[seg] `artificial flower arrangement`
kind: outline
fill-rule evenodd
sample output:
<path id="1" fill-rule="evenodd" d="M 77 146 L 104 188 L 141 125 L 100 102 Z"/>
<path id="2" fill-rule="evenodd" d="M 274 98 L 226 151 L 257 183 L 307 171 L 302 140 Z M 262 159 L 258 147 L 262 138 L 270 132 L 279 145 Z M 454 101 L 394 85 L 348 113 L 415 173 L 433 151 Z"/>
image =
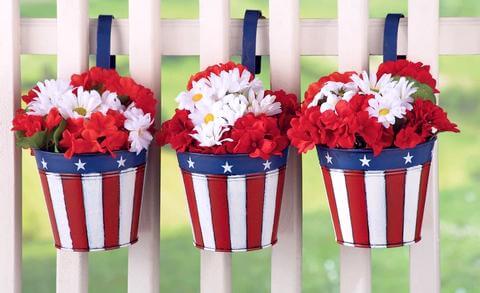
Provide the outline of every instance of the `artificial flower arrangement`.
<path id="1" fill-rule="evenodd" d="M 157 142 L 161 145 L 170 144 L 177 153 L 180 167 L 182 171 L 193 228 L 195 246 L 203 249 L 227 252 L 259 249 L 275 244 L 277 240 L 277 231 L 289 142 L 287 135 L 291 120 L 299 109 L 296 96 L 285 92 L 264 90 L 262 83 L 242 65 L 229 62 L 212 66 L 192 76 L 188 83 L 186 91 L 180 93 L 176 99 L 179 105 L 172 119 L 164 122 L 156 137 Z"/>
<path id="2" fill-rule="evenodd" d="M 31 149 L 36 158 L 54 236 L 56 248 L 77 251 L 89 251 L 111 249 L 132 244 L 137 241 L 137 235 L 147 150 L 153 137 L 156 100 L 152 91 L 138 84 L 132 78 L 120 76 L 115 70 L 93 67 L 87 72 L 73 75 L 70 81 L 58 80 L 47 80 L 40 82 L 22 98 L 27 108 L 18 110 L 12 122 L 19 147 Z"/>
<path id="3" fill-rule="evenodd" d="M 392 247 L 406 245 L 420 241 L 421 230 L 432 151 L 437 134 L 441 132 L 460 132 L 455 124 L 450 122 L 442 108 L 435 104 L 436 82 L 430 73 L 430 66 L 403 60 L 385 62 L 380 65 L 376 74 L 348 72 L 344 73 L 335 72 L 311 84 L 306 92 L 299 116 L 291 121 L 292 127 L 287 133 L 292 143 L 303 154 L 316 146 L 323 174 L 337 241 L 341 244 L 359 247 Z"/>

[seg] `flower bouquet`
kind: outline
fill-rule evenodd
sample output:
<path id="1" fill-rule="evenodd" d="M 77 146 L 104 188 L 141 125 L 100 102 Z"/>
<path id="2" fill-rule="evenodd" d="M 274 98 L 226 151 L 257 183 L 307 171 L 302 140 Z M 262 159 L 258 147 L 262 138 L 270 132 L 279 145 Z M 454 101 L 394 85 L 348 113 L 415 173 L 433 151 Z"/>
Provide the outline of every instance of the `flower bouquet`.
<path id="1" fill-rule="evenodd" d="M 152 138 L 156 101 L 152 91 L 136 83 L 130 78 L 121 76 L 114 70 L 94 67 L 87 72 L 72 76 L 70 82 L 59 80 L 47 80 L 39 83 L 22 98 L 27 108 L 18 110 L 13 120 L 13 130 L 16 134 L 18 147 L 31 148 L 36 159 L 54 236 L 56 248 L 77 251 L 88 251 L 112 249 L 137 242 L 137 236 L 146 160 L 146 153 Z"/>
<path id="2" fill-rule="evenodd" d="M 380 65 L 377 73 L 369 76 L 366 72 L 359 74 L 352 72 L 330 74 L 311 84 L 306 92 L 300 115 L 291 121 L 292 127 L 287 133 L 292 143 L 301 152 L 306 152 L 316 146 L 325 184 L 337 242 L 344 245 L 360 247 L 389 247 L 402 246 L 420 241 L 421 230 L 432 151 L 438 133 L 448 131 L 459 132 L 455 124 L 449 121 L 445 112 L 435 104 L 436 82 L 431 75 L 429 66 L 404 60 L 386 62 Z"/>
<path id="3" fill-rule="evenodd" d="M 228 252 L 254 250 L 274 245 L 277 240 L 277 232 L 289 143 L 287 133 L 290 123 L 299 107 L 296 96 L 282 91 L 265 91 L 260 80 L 256 79 L 244 66 L 231 62 L 212 66 L 192 76 L 185 92 L 180 93 L 177 98 L 179 106 L 172 119 L 164 122 L 156 138 L 160 145 L 170 144 L 177 153 L 179 164 L 182 171 L 193 229 L 195 246 L 207 250 Z"/>

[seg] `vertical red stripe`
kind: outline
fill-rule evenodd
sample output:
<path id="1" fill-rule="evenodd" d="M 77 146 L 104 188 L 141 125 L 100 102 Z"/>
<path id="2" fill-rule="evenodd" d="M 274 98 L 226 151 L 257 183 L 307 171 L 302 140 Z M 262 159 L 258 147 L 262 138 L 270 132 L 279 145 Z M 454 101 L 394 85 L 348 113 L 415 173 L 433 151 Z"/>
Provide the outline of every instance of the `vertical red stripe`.
<path id="1" fill-rule="evenodd" d="M 61 243 L 58 231 L 57 224 L 54 211 L 49 187 L 48 182 L 46 175 L 44 171 L 39 170 L 40 178 L 43 190 L 47 208 L 51 224 L 53 234 L 56 247 L 61 247 Z"/>
<path id="2" fill-rule="evenodd" d="M 72 241 L 74 250 L 88 250 L 88 240 L 84 205 L 83 198 L 82 180 L 80 175 L 67 174 L 62 176 L 62 183 L 65 203 Z"/>
<path id="3" fill-rule="evenodd" d="M 424 211 L 426 199 L 428 183 L 429 174 L 430 170 L 430 162 L 424 164 L 422 168 L 421 176 L 420 180 L 419 197 L 416 222 L 415 241 L 419 241 L 421 237 L 421 231 L 423 220 Z"/>
<path id="4" fill-rule="evenodd" d="M 247 195 L 246 199 L 247 211 L 247 248 L 249 249 L 260 248 L 261 246 L 262 231 L 263 217 L 264 197 L 265 189 L 265 174 L 254 174 L 246 176 L 246 189 Z"/>
<path id="5" fill-rule="evenodd" d="M 120 189 L 119 174 L 112 174 L 104 174 L 102 179 L 103 197 L 103 206 L 104 228 L 104 242 L 106 248 L 111 248 L 119 246 L 119 219 L 120 197 Z"/>
<path id="6" fill-rule="evenodd" d="M 215 239 L 215 248 L 220 251 L 230 251 L 231 248 L 229 217 L 229 211 L 227 189 L 227 176 L 221 176 L 213 175 L 208 177 L 208 185 L 210 200 L 212 218 L 212 222 Z"/>
<path id="7" fill-rule="evenodd" d="M 397 246 L 403 243 L 404 214 L 405 188 L 406 170 L 395 170 L 385 172 L 386 190 L 387 221 L 387 246 Z"/>
<path id="8" fill-rule="evenodd" d="M 272 235 L 271 242 L 272 244 L 277 242 L 278 227 L 279 223 L 282 200 L 285 178 L 285 167 L 284 167 L 280 169 L 279 170 L 277 187 L 276 196 L 276 201 L 274 217 L 274 222 L 272 231 Z"/>
<path id="9" fill-rule="evenodd" d="M 195 244 L 200 247 L 204 247 L 204 245 L 199 217 L 198 211 L 193 184 L 192 177 L 191 173 L 186 172 L 182 171 L 183 178 L 185 187 L 187 200 L 193 229 L 194 234 L 196 243 Z"/>
<path id="10" fill-rule="evenodd" d="M 144 176 L 145 166 L 138 166 L 136 172 L 135 186 L 134 193 L 133 212 L 132 219 L 131 232 L 130 241 L 133 242 L 138 239 L 138 228 L 140 216 L 141 205 L 143 193 Z"/>
<path id="11" fill-rule="evenodd" d="M 367 206 L 366 193 L 364 177 L 365 175 L 363 171 L 353 171 L 344 171 L 349 204 L 350 214 L 354 244 L 361 246 L 370 246 L 369 237 L 368 214 Z"/>
<path id="12" fill-rule="evenodd" d="M 322 167 L 322 169 L 325 185 L 327 196 L 329 202 L 330 210 L 334 228 L 336 235 L 337 241 L 342 242 L 343 242 L 343 238 L 340 225 L 336 203 L 334 193 L 332 182 L 330 174 L 330 170 L 324 167 Z"/>

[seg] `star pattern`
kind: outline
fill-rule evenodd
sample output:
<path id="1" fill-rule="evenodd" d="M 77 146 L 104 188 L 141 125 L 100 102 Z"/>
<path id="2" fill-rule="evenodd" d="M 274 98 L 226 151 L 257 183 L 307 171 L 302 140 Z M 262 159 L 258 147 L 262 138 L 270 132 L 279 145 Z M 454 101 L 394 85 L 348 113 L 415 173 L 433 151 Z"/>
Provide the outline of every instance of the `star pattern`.
<path id="1" fill-rule="evenodd" d="M 371 159 L 369 159 L 365 156 L 367 155 L 364 155 L 363 158 L 359 159 L 362 165 L 362 167 L 365 166 L 370 167 L 370 163 Z"/>
<path id="2" fill-rule="evenodd" d="M 332 158 L 333 159 L 329 154 L 328 151 L 325 157 L 327 161 L 328 164 L 333 164 Z"/>
<path id="3" fill-rule="evenodd" d="M 194 169 L 195 167 L 194 165 L 195 163 L 191 158 L 190 156 L 188 160 L 187 159 L 188 167 Z"/>
<path id="4" fill-rule="evenodd" d="M 48 164 L 44 159 L 43 157 L 41 161 L 42 167 L 43 169 L 47 170 L 48 169 L 47 164 Z"/>
<path id="5" fill-rule="evenodd" d="M 410 151 L 409 153 L 408 151 L 407 156 L 403 157 L 405 160 L 405 164 L 412 163 L 412 158 L 414 157 L 410 155 Z"/>
<path id="6" fill-rule="evenodd" d="M 77 166 L 77 171 L 82 170 L 80 169 L 85 170 L 85 167 L 86 163 L 81 161 L 81 159 L 79 159 L 77 163 L 73 163 Z"/>
<path id="7" fill-rule="evenodd" d="M 271 169 L 271 162 L 268 160 L 267 160 L 263 163 L 264 169 L 264 170 Z"/>
<path id="8" fill-rule="evenodd" d="M 123 167 L 125 167 L 125 164 L 126 160 L 125 158 L 124 160 L 122 155 L 118 161 L 117 159 L 118 167 L 118 168 Z"/>
<path id="9" fill-rule="evenodd" d="M 224 173 L 232 173 L 232 169 L 233 165 L 229 165 L 228 161 L 226 161 L 224 165 L 222 165 L 223 170 L 224 168 Z"/>

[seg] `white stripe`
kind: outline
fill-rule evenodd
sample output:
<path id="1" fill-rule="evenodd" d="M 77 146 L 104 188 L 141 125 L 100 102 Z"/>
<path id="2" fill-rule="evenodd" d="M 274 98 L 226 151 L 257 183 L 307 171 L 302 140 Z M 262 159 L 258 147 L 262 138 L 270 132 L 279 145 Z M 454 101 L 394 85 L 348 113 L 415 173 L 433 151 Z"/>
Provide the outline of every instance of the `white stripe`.
<path id="1" fill-rule="evenodd" d="M 266 173 L 265 178 L 265 191 L 263 212 L 262 235 L 262 246 L 270 245 L 272 241 L 272 234 L 274 219 L 276 200 L 278 180 L 279 171 L 278 169 Z"/>
<path id="2" fill-rule="evenodd" d="M 192 173 L 192 178 L 195 196 L 197 206 L 204 245 L 207 248 L 214 249 L 216 248 L 213 228 L 209 193 L 207 176 L 200 174 Z"/>
<path id="3" fill-rule="evenodd" d="M 135 188 L 136 172 L 136 168 L 130 168 L 120 172 L 119 178 L 120 184 L 120 196 L 119 219 L 119 245 L 123 245 L 129 243 L 130 241 L 131 228 L 133 211 L 134 193 Z"/>
<path id="4" fill-rule="evenodd" d="M 72 239 L 71 240 L 70 229 L 66 209 L 64 198 L 63 188 L 62 181 L 60 175 L 53 173 L 46 173 L 49 188 L 54 212 L 61 246 L 65 248 L 73 248 Z"/>
<path id="5" fill-rule="evenodd" d="M 93 249 L 104 248 L 104 232 L 103 209 L 102 175 L 99 173 L 93 173 L 91 174 L 82 175 L 83 200 L 84 204 L 86 221 L 89 248 Z"/>
<path id="6" fill-rule="evenodd" d="M 227 183 L 229 215 L 231 247 L 233 249 L 244 249 L 247 247 L 246 206 L 246 181 L 245 176 L 241 175 L 236 176 L 228 176 Z"/>
<path id="7" fill-rule="evenodd" d="M 413 241 L 415 237 L 416 222 L 419 194 L 420 180 L 421 176 L 422 166 L 415 166 L 407 169 L 407 172 L 405 182 L 405 192 L 404 215 L 403 240 L 405 242 Z"/>
<path id="8" fill-rule="evenodd" d="M 348 197 L 344 172 L 341 170 L 335 169 L 331 169 L 330 171 L 333 189 L 337 208 L 342 235 L 343 241 L 346 242 L 353 243 L 353 235 L 350 214 L 349 206 Z"/>
<path id="9" fill-rule="evenodd" d="M 386 226 L 387 226 L 386 211 L 385 177 L 383 171 L 365 171 L 365 187 L 367 203 L 368 222 L 369 232 L 369 239 L 371 244 L 377 246 L 386 245 L 387 241 Z"/>

